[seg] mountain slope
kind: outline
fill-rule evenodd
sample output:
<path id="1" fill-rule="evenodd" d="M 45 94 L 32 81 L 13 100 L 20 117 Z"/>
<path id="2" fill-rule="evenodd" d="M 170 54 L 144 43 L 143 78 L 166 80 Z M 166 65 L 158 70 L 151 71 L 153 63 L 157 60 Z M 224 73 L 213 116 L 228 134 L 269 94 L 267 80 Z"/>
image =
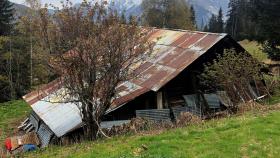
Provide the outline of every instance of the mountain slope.
<path id="1" fill-rule="evenodd" d="M 196 13 L 196 18 L 198 26 L 201 28 L 203 24 L 204 25 L 207 24 L 212 15 L 213 14 L 217 15 L 220 8 L 222 8 L 222 9 L 224 13 L 224 17 L 226 18 L 226 15 L 228 11 L 228 8 L 229 0 L 186 0 L 188 3 L 194 6 Z"/>
<path id="2" fill-rule="evenodd" d="M 16 18 L 21 16 L 26 15 L 29 9 L 30 8 L 26 6 L 21 4 L 14 3 L 13 7 L 15 11 L 15 14 Z"/>
<path id="3" fill-rule="evenodd" d="M 220 8 L 222 8 L 225 16 L 228 10 L 228 6 L 229 0 L 186 0 L 186 1 L 189 5 L 193 5 L 195 9 L 196 15 L 197 25 L 198 23 L 199 29 L 203 24 L 207 24 L 212 15 L 213 14 L 217 15 Z M 143 12 L 141 6 L 142 0 L 109 0 L 109 4 L 114 7 L 117 11 L 121 13 L 125 10 L 127 17 L 130 15 L 139 16 L 137 17 L 141 16 L 142 12 Z"/>
<path id="4" fill-rule="evenodd" d="M 187 3 L 194 6 L 196 14 L 196 21 L 199 28 L 203 27 L 201 26 L 207 24 L 212 14 L 217 14 L 221 6 L 224 12 L 225 16 L 228 10 L 228 6 L 229 0 L 186 0 Z M 142 0 L 108 0 L 110 6 L 115 9 L 121 14 L 121 13 L 125 13 L 125 14 L 127 18 L 131 15 L 139 17 L 142 15 L 143 11 L 141 7 Z M 15 4 L 15 8 L 18 15 L 24 15 L 25 13 L 28 9 L 28 7 L 19 4 Z M 79 7 L 79 4 L 74 5 Z"/>

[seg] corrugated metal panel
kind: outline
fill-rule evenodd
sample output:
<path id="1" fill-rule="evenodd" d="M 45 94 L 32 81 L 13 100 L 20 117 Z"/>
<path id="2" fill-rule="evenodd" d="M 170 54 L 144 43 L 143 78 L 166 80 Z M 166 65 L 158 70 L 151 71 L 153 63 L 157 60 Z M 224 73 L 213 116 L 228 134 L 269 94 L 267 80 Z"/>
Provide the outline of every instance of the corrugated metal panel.
<path id="1" fill-rule="evenodd" d="M 48 127 L 48 126 L 43 123 L 42 123 L 39 128 L 38 132 L 37 133 L 41 143 L 41 147 L 43 148 L 48 146 L 50 142 L 52 135 L 53 137 L 53 133 Z"/>
<path id="2" fill-rule="evenodd" d="M 117 87 L 118 94 L 109 111 L 111 111 L 149 91 L 157 91 L 175 77 L 214 45 L 225 37 L 227 34 L 217 34 L 180 30 L 176 31 L 174 30 L 152 29 L 149 35 L 151 41 L 155 41 L 156 43 L 152 55 L 143 62 L 135 71 L 137 75 L 136 78 L 121 84 Z M 52 103 L 44 101 L 51 94 L 60 90 L 61 90 L 61 80 L 58 79 L 46 85 L 45 85 L 38 90 L 30 93 L 23 97 L 25 101 L 29 103 L 38 116 L 43 120 L 58 137 L 63 135 L 81 125 L 81 118 L 78 110 L 75 104 L 67 103 Z"/>
<path id="3" fill-rule="evenodd" d="M 131 92 L 126 94 L 128 95 L 118 97 L 111 108 L 116 108 L 121 105 L 131 100 L 148 91 L 157 91 L 161 88 L 167 83 L 175 77 L 214 45 L 226 36 L 226 34 L 218 34 L 198 32 L 187 31 L 183 31 L 163 30 L 156 29 L 151 32 L 150 39 L 152 41 L 156 41 L 156 45 L 152 54 L 150 58 L 139 67 L 136 71 L 138 76 L 134 79 L 129 82 L 139 86 L 138 87 L 137 90 L 130 89 L 128 85 L 122 83 L 122 91 Z"/>
<path id="4" fill-rule="evenodd" d="M 78 108 L 74 104 L 68 103 L 59 104 L 57 103 L 51 103 L 43 101 L 40 101 L 33 105 L 32 106 L 33 110 L 37 113 L 42 120 L 46 123 L 55 134 L 58 137 L 62 136 L 70 131 L 71 131 L 81 126 L 82 122 Z"/>
<path id="5" fill-rule="evenodd" d="M 35 132 L 37 132 L 39 128 L 39 123 L 40 119 L 33 110 L 29 118 L 31 124 L 33 125 Z"/>
<path id="6" fill-rule="evenodd" d="M 218 109 L 220 108 L 220 103 L 221 103 L 217 94 L 204 94 L 204 96 L 209 106 L 209 108 Z"/>
<path id="7" fill-rule="evenodd" d="M 188 107 L 198 107 L 197 103 L 195 102 L 197 102 L 196 99 L 197 101 L 196 97 L 198 96 L 194 95 L 183 95 L 183 97 Z"/>
<path id="8" fill-rule="evenodd" d="M 46 97 L 51 94 L 59 90 L 60 89 L 61 89 L 62 82 L 60 78 L 57 79 L 47 84 L 42 86 L 36 90 L 35 90 L 28 94 L 24 96 L 23 97 L 24 100 L 30 105 L 32 105 Z"/>
<path id="9" fill-rule="evenodd" d="M 80 127 L 81 127 L 82 123 L 80 112 L 76 104 L 70 102 L 68 103 L 64 103 L 62 97 L 63 89 L 61 89 L 56 93 L 54 93 L 48 96 L 37 102 L 31 106 L 34 111 L 48 126 L 55 134 L 58 137 L 60 137 L 71 131 Z"/>
<path id="10" fill-rule="evenodd" d="M 218 91 L 217 94 L 219 98 L 219 99 L 223 105 L 225 105 L 227 107 L 233 106 L 233 104 L 226 91 Z"/>
<path id="11" fill-rule="evenodd" d="M 153 29 L 149 36 L 151 41 L 155 41 L 156 43 L 154 50 L 150 58 L 149 58 L 134 71 L 139 75 L 135 79 L 122 83 L 117 89 L 119 93 L 118 97 L 112 105 L 111 110 L 134 99 L 139 96 L 151 90 L 153 91 L 157 91 L 167 83 L 175 77 L 189 65 L 192 63 L 215 44 L 226 36 L 225 34 L 219 34 L 199 32 L 188 31 L 180 30 L 179 31 L 159 29 Z M 46 85 L 39 90 L 31 93 L 23 97 L 31 105 L 35 103 L 43 98 L 47 96 L 51 93 L 60 88 L 61 84 L 60 80 L 58 79 Z"/>
<path id="12" fill-rule="evenodd" d="M 136 116 L 141 118 L 145 118 L 150 120 L 161 121 L 169 121 L 171 120 L 170 115 L 170 110 L 168 109 L 152 109 L 150 110 L 137 110 L 136 112 Z"/>

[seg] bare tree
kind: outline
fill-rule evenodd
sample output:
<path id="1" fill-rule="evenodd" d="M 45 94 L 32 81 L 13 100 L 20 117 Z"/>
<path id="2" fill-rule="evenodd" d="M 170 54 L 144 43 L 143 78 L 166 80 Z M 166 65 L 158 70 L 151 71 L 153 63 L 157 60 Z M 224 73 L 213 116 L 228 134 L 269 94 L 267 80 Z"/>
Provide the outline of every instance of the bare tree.
<path id="1" fill-rule="evenodd" d="M 66 91 L 68 96 L 72 96 L 73 100 L 78 102 L 77 105 L 80 110 L 83 122 L 85 124 L 84 129 L 86 135 L 88 139 L 95 139 L 100 131 L 100 123 L 102 118 L 110 106 L 115 97 L 117 97 L 116 87 L 122 82 L 127 80 L 135 76 L 133 71 L 142 60 L 148 56 L 152 49 L 153 44 L 148 41 L 148 36 L 149 30 L 137 27 L 136 22 L 129 25 L 121 24 L 121 18 L 119 18 L 117 13 L 109 8 L 105 1 L 97 3 L 84 1 L 80 7 L 75 7 L 67 0 L 63 5 L 62 9 L 56 11 L 55 15 L 49 15 L 46 8 L 39 10 L 37 19 L 32 20 L 36 25 L 34 30 L 41 41 L 42 46 L 52 55 L 51 64 L 58 74 L 62 75 L 62 84 Z"/>

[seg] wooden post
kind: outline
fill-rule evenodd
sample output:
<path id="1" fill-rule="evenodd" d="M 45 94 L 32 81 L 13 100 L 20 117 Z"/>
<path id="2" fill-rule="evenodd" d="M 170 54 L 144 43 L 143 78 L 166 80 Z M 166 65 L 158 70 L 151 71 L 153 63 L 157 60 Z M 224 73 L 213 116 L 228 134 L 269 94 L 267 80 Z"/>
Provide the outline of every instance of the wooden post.
<path id="1" fill-rule="evenodd" d="M 163 109 L 163 94 L 160 90 L 160 92 L 157 92 L 157 109 Z"/>

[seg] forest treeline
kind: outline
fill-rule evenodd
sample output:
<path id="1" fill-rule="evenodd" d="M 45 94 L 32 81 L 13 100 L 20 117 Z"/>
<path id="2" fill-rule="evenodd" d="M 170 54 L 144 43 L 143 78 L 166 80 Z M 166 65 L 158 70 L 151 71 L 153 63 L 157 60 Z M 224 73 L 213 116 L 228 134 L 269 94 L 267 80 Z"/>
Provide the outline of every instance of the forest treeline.
<path id="1" fill-rule="evenodd" d="M 221 9 L 218 16 L 212 15 L 208 25 L 205 26 L 204 31 L 215 32 L 224 32 L 230 34 L 235 40 L 240 41 L 245 39 L 258 41 L 262 45 L 264 52 L 266 52 L 271 59 L 276 60 L 280 60 L 280 48 L 279 50 L 280 42 L 280 11 L 279 13 L 280 5 L 280 0 L 230 0 L 229 5 L 229 10 L 226 15 L 227 19 L 224 21 L 220 19 L 224 16 Z"/>
<path id="2" fill-rule="evenodd" d="M 12 3 L 7 0 L 1 0 L 0 3 L 0 102 L 6 101 L 19 98 L 37 86 L 48 82 L 54 79 L 56 75 L 50 71 L 48 63 L 49 58 L 53 55 L 43 49 L 41 45 L 36 38 L 36 32 L 31 31 L 34 24 L 31 20 L 33 16 L 39 16 L 34 14 L 33 10 L 40 9 L 39 4 L 31 7 L 26 16 L 15 16 L 15 11 Z M 213 15 L 206 26 L 201 31 L 205 31 L 230 34 L 234 39 L 239 40 L 247 39 L 251 40 L 255 40 L 262 44 L 264 51 L 267 52 L 270 58 L 276 60 L 280 60 L 280 0 L 230 0 L 229 7 L 229 13 L 224 13 L 221 8 L 218 15 Z M 191 30 L 198 30 L 196 23 L 196 12 L 193 6 L 187 4 L 185 0 L 143 0 L 142 4 L 143 14 L 139 19 L 139 24 L 146 26 L 162 28 L 182 29 Z M 123 23 L 128 23 L 136 17 L 130 17 L 128 21 L 123 14 L 119 16 L 123 18 Z"/>

